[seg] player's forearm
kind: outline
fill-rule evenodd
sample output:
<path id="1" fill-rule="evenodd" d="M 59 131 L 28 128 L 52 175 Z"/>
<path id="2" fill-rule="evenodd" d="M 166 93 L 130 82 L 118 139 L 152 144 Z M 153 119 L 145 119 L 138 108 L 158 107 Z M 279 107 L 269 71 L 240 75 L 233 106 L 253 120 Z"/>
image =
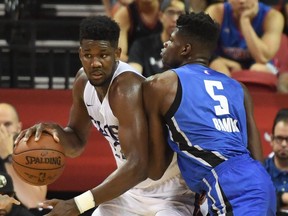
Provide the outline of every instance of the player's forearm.
<path id="1" fill-rule="evenodd" d="M 244 19 L 240 19 L 240 21 L 241 31 L 246 41 L 248 49 L 251 55 L 255 62 L 259 63 L 263 63 L 263 64 L 267 63 L 270 59 L 269 51 L 267 46 L 262 40 L 262 39 L 258 37 L 256 33 L 251 24 L 251 21 L 247 18 L 242 18 Z"/>
<path id="2" fill-rule="evenodd" d="M 98 186 L 93 189 L 92 188 L 93 197 L 94 195 L 95 204 L 98 205 L 106 201 L 110 200 L 119 196 L 146 179 L 148 176 L 147 165 L 148 164 L 131 162 L 127 161 L 121 168 L 119 168 L 106 178 L 104 182 Z"/>
<path id="3" fill-rule="evenodd" d="M 87 140 L 83 138 L 80 137 L 74 130 L 69 127 L 66 127 L 62 132 L 62 134 L 60 134 L 60 142 L 63 147 L 64 147 L 65 151 L 65 156 L 73 158 L 79 156 L 84 151 L 84 147 Z"/>

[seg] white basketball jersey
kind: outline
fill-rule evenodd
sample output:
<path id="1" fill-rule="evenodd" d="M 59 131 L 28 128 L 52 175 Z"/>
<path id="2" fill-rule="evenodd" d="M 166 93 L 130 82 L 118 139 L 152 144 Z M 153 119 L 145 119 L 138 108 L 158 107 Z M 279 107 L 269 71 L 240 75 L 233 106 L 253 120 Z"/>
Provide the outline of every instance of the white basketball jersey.
<path id="1" fill-rule="evenodd" d="M 126 161 L 125 156 L 121 152 L 121 148 L 118 135 L 118 130 L 119 124 L 118 119 L 114 116 L 109 103 L 109 98 L 108 98 L 110 86 L 101 104 L 95 89 L 88 80 L 84 92 L 84 101 L 88 112 L 91 118 L 93 124 L 103 135 L 108 141 L 113 152 L 114 157 L 116 161 L 117 167 L 122 166 Z M 157 181 L 153 181 L 148 179 L 136 186 L 138 188 L 144 188 L 153 185 L 158 184 L 163 181 L 174 176 L 179 175 L 180 172 L 177 165 L 176 158 L 175 156 L 173 160 L 168 169 L 161 179 Z M 120 61 L 110 83 L 111 84 L 116 77 L 125 72 L 132 72 L 141 76 L 143 76 L 128 64 Z"/>

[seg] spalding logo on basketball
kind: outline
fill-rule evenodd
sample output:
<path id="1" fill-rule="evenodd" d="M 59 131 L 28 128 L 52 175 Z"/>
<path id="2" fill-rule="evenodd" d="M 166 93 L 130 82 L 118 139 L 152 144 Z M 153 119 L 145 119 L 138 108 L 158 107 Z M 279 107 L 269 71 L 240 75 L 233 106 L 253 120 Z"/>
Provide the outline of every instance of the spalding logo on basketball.
<path id="1" fill-rule="evenodd" d="M 64 169 L 65 165 L 65 156 L 63 147 L 59 143 L 55 142 L 53 138 L 50 134 L 42 133 L 39 141 L 35 142 L 35 138 L 33 134 L 26 143 L 22 140 L 16 145 L 13 151 L 12 160 L 12 164 L 15 170 L 19 177 L 25 181 L 30 184 L 39 186 L 43 185 L 47 185 L 53 183 L 62 173 Z"/>

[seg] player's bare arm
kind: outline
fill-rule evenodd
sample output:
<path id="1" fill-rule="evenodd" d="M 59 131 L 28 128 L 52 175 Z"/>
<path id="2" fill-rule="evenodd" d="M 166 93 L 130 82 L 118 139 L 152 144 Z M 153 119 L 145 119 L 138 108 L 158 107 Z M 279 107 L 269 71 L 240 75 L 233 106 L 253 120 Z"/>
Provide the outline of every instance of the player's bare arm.
<path id="1" fill-rule="evenodd" d="M 66 128 L 64 128 L 58 124 L 54 123 L 40 123 L 33 126 L 21 132 L 15 141 L 16 145 L 22 138 L 28 140 L 31 135 L 35 133 L 35 140 L 39 140 L 43 131 L 51 134 L 56 142 L 61 142 L 61 144 L 65 150 L 65 155 L 69 157 L 75 157 L 80 155 L 83 151 L 87 138 L 89 134 L 89 130 L 91 126 L 91 121 L 85 107 L 82 96 L 87 79 L 83 71 L 79 71 L 76 77 L 73 87 L 73 104 L 71 108 L 70 113 L 68 124 Z"/>
<path id="2" fill-rule="evenodd" d="M 242 84 L 242 86 L 244 93 L 244 99 L 246 114 L 247 123 L 248 141 L 248 149 L 249 149 L 251 153 L 253 158 L 262 162 L 263 160 L 263 152 L 261 143 L 260 138 L 259 132 L 255 122 L 254 115 L 254 108 L 252 98 L 246 87 Z"/>
<path id="3" fill-rule="evenodd" d="M 166 137 L 165 124 L 164 120 L 161 116 L 165 115 L 170 107 L 175 97 L 176 92 L 177 88 L 177 76 L 172 72 L 167 72 L 155 75 L 147 79 L 143 84 L 143 98 L 145 106 L 146 114 L 148 119 L 149 127 L 149 143 L 150 149 L 149 156 L 150 154 L 149 177 L 152 179 L 156 180 L 162 177 L 162 176 L 169 165 L 172 159 L 172 152 L 169 146 L 166 141 Z M 164 85 L 166 88 L 162 89 Z"/>
<path id="4" fill-rule="evenodd" d="M 147 178 L 148 176 L 148 138 L 147 124 L 143 107 L 141 85 L 143 79 L 133 73 L 124 73 L 116 78 L 111 85 L 109 93 L 109 102 L 114 115 L 119 121 L 119 126 L 118 135 L 122 151 L 127 161 L 123 166 L 114 172 L 101 184 L 93 189 L 92 191 L 96 205 L 97 205 L 118 196 Z"/>

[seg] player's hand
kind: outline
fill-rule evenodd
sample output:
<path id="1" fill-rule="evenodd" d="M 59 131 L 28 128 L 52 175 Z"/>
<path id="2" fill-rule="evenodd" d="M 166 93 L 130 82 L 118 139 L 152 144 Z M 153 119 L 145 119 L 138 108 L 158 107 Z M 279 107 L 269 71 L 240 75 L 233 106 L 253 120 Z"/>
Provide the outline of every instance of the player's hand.
<path id="1" fill-rule="evenodd" d="M 60 127 L 58 124 L 50 123 L 39 123 L 25 130 L 21 131 L 15 141 L 15 144 L 18 144 L 21 139 L 23 139 L 23 141 L 28 141 L 28 140 L 31 136 L 31 135 L 35 134 L 35 141 L 38 141 L 40 138 L 42 133 L 45 132 L 53 136 L 54 140 L 57 142 L 59 142 L 58 129 L 59 131 Z"/>
<path id="2" fill-rule="evenodd" d="M 244 19 L 246 18 L 250 20 L 254 18 L 257 14 L 259 10 L 258 2 L 253 2 L 249 3 L 247 8 L 244 10 L 243 11 L 241 14 L 240 19 Z"/>
<path id="3" fill-rule="evenodd" d="M 0 126 L 0 156 L 3 160 L 4 159 L 9 155 L 13 153 L 13 134 L 9 133 L 9 132 L 6 127 L 2 124 Z"/>
<path id="4" fill-rule="evenodd" d="M 20 202 L 14 198 L 9 196 L 5 194 L 6 195 L 0 195 L 0 209 L 2 210 L 6 208 L 8 207 L 6 206 L 13 204 L 20 205 Z"/>
<path id="5" fill-rule="evenodd" d="M 74 201 L 74 199 L 67 200 L 51 199 L 53 200 L 48 200 L 43 203 L 43 208 L 50 206 L 53 206 L 53 210 L 44 216 L 77 216 L 80 214 L 78 209 Z"/>

